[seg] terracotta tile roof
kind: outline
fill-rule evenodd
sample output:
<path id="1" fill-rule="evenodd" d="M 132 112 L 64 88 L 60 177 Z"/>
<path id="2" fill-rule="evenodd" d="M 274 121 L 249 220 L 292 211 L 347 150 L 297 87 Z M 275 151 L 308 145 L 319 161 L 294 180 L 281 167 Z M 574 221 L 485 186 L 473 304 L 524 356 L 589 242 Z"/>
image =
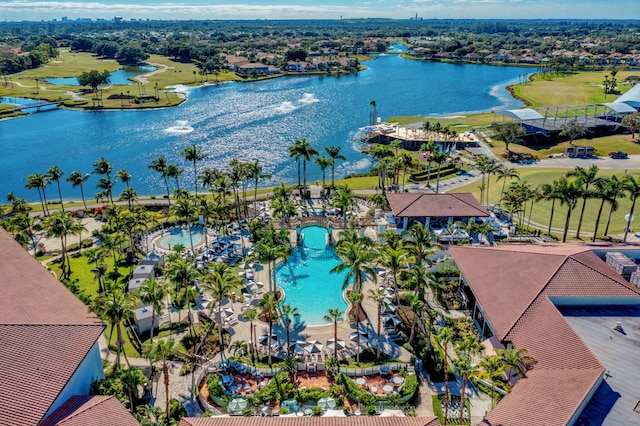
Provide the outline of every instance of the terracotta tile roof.
<path id="1" fill-rule="evenodd" d="M 375 416 L 371 417 L 367 416 L 333 417 L 279 417 L 215 417 L 183 418 L 180 423 L 180 426 L 440 426 L 437 417 L 381 417 Z"/>
<path id="2" fill-rule="evenodd" d="M 140 425 L 129 411 L 119 402 L 115 396 L 73 396 L 42 422 L 39 426 L 138 426 Z"/>
<path id="3" fill-rule="evenodd" d="M 414 193 L 387 193 L 386 195 L 393 213 L 397 217 L 484 217 L 489 216 L 487 212 L 479 203 L 471 193 L 442 193 L 436 194 Z"/>
<path id="4" fill-rule="evenodd" d="M 88 310 L 73 294 L 34 259 L 2 229 L 0 230 L 0 312 L 0 390 L 3 424 L 20 425 L 33 425 L 39 422 L 50 408 L 62 390 L 96 342 L 105 327 L 102 321 Z"/>
<path id="5" fill-rule="evenodd" d="M 587 246 L 573 245 L 504 245 L 488 248 L 451 246 L 450 250 L 465 279 L 501 341 L 510 343 L 516 348 L 524 348 L 539 361 L 527 374 L 484 420 L 487 425 L 563 425 L 572 422 L 595 386 L 599 384 L 605 371 L 603 366 L 554 305 L 570 302 L 587 303 L 587 297 L 600 304 L 640 304 L 640 292 L 621 277 Z"/>

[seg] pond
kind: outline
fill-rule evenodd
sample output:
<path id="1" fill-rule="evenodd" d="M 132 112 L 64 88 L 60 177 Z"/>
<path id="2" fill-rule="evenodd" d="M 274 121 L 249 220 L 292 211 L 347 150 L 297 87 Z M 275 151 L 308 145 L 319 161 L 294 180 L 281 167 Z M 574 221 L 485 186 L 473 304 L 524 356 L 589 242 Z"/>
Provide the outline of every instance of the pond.
<path id="1" fill-rule="evenodd" d="M 110 75 L 110 85 L 130 85 L 135 83 L 131 79 L 139 75 L 156 70 L 156 68 L 152 66 L 129 66 L 113 72 Z M 81 86 L 77 78 L 78 77 L 62 77 L 60 78 L 48 78 L 44 79 L 47 83 L 55 85 L 64 85 Z"/>

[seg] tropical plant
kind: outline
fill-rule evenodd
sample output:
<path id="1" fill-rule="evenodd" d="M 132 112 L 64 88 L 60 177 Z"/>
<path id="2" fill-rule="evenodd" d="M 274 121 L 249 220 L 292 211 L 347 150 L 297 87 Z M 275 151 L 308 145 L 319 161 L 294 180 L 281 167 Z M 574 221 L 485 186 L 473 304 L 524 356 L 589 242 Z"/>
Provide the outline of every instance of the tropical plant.
<path id="1" fill-rule="evenodd" d="M 377 276 L 372 264 L 376 255 L 371 250 L 360 244 L 346 241 L 336 246 L 336 252 L 342 261 L 331 269 L 330 273 L 341 273 L 346 271 L 345 277 L 343 283 L 343 289 L 346 289 L 351 283 L 353 286 L 353 291 L 360 293 L 364 282 L 367 277 L 373 281 L 377 281 Z"/>
<path id="2" fill-rule="evenodd" d="M 377 362 L 380 358 L 381 348 L 381 324 L 382 312 L 384 304 L 385 291 L 384 288 L 378 288 L 376 289 L 369 289 L 369 298 L 376 304 L 377 308 L 377 326 L 376 330 L 377 338 L 376 358 Z"/>
<path id="3" fill-rule="evenodd" d="M 411 344 L 415 335 L 416 324 L 417 325 L 420 318 L 420 314 L 424 311 L 425 305 L 421 297 L 416 294 L 409 294 L 405 297 L 411 311 L 415 315 L 411 325 L 411 330 L 409 339 L 409 343 Z"/>
<path id="4" fill-rule="evenodd" d="M 169 378 L 169 373 L 168 360 L 174 356 L 175 356 L 176 351 L 173 340 L 160 340 L 152 344 L 145 346 L 143 353 L 151 362 L 162 362 L 161 370 L 164 377 L 165 393 L 165 415 L 168 420 L 169 414 L 169 406 L 170 398 L 169 387 L 170 383 Z"/>
<path id="5" fill-rule="evenodd" d="M 120 372 L 120 380 L 124 385 L 127 391 L 129 398 L 130 411 L 133 413 L 134 411 L 134 395 L 137 399 L 138 395 L 138 387 L 143 385 L 146 381 L 146 378 L 140 368 L 134 367 L 129 366 L 128 368 Z"/>
<path id="6" fill-rule="evenodd" d="M 325 189 L 325 172 L 327 167 L 332 166 L 333 160 L 329 157 L 323 155 L 323 156 L 314 159 L 313 162 L 319 166 L 321 170 L 322 174 L 322 191 L 323 197 L 326 196 Z"/>
<path id="7" fill-rule="evenodd" d="M 270 179 L 271 175 L 267 173 L 264 173 L 263 168 L 259 161 L 260 160 L 256 160 L 249 164 L 248 170 L 249 178 L 253 179 L 254 183 L 254 216 L 257 216 L 258 213 L 257 208 L 257 200 L 258 184 L 261 179 Z"/>
<path id="8" fill-rule="evenodd" d="M 436 193 L 439 193 L 439 185 L 441 173 L 442 165 L 448 158 L 448 154 L 446 152 L 442 151 L 437 151 L 433 156 L 433 161 L 435 161 L 438 166 L 437 178 L 436 187 Z"/>
<path id="9" fill-rule="evenodd" d="M 433 159 L 433 155 L 440 150 L 440 146 L 433 141 L 429 141 L 426 143 L 421 145 L 420 150 L 422 154 L 427 160 L 428 167 L 427 168 L 427 187 L 430 187 L 431 167 Z M 424 123 L 427 124 L 428 122 Z"/>
<path id="10" fill-rule="evenodd" d="M 256 310 L 252 308 L 243 313 L 244 319 L 250 323 L 250 351 L 252 360 L 255 364 L 255 357 L 257 349 L 256 346 L 255 326 L 254 321 L 257 319 L 258 315 Z"/>
<path id="11" fill-rule="evenodd" d="M 26 179 L 27 182 L 25 186 L 28 189 L 37 189 L 39 196 L 43 212 L 45 216 L 49 215 L 45 189 L 50 183 L 46 175 L 37 173 L 28 175 Z"/>
<path id="12" fill-rule="evenodd" d="M 332 170 L 331 181 L 331 189 L 335 189 L 335 170 L 336 160 L 346 160 L 346 157 L 340 153 L 341 148 L 338 146 L 331 146 L 325 148 L 325 150 L 331 159 L 331 166 Z"/>
<path id="13" fill-rule="evenodd" d="M 444 413 L 445 424 L 447 423 L 448 419 L 449 402 L 450 398 L 449 391 L 448 368 L 448 344 L 452 341 L 453 337 L 453 333 L 450 328 L 446 327 L 442 327 L 439 331 L 437 335 L 437 339 L 439 343 L 442 347 L 444 355 L 443 358 L 443 369 L 445 384 L 445 415 Z"/>
<path id="14" fill-rule="evenodd" d="M 608 200 L 610 207 L 608 215 L 607 223 L 605 227 L 604 235 L 607 236 L 611 219 L 613 212 L 618 210 L 619 205 L 618 198 L 621 198 L 625 196 L 624 185 L 621 179 L 614 179 L 615 176 L 612 176 L 609 183 L 610 187 L 609 189 L 611 193 L 611 199 Z"/>
<path id="15" fill-rule="evenodd" d="M 148 168 L 161 174 L 166 188 L 168 205 L 170 205 L 170 193 L 168 181 L 168 164 L 165 157 L 162 155 L 152 160 L 152 161 Z"/>
<path id="16" fill-rule="evenodd" d="M 84 191 L 83 186 L 84 182 L 86 182 L 90 176 L 89 172 L 83 175 L 79 170 L 75 170 L 67 177 L 66 181 L 71 183 L 72 187 L 79 187 L 80 189 L 83 204 L 85 209 L 87 208 Z"/>
<path id="17" fill-rule="evenodd" d="M 195 279 L 200 277 L 197 270 L 191 262 L 179 258 L 168 262 L 165 268 L 165 275 L 169 282 L 173 284 L 176 297 L 180 299 L 184 298 L 187 305 L 191 337 L 194 335 L 191 307 L 192 301 L 197 293 L 195 286 Z"/>
<path id="18" fill-rule="evenodd" d="M 585 169 L 579 166 L 577 166 L 571 171 L 567 173 L 567 177 L 573 177 L 577 178 L 577 184 L 581 186 L 582 192 L 582 205 L 576 233 L 576 238 L 580 239 L 580 232 L 585 210 L 587 199 L 593 195 L 589 190 L 590 186 L 596 181 L 599 168 L 594 163 L 589 169 Z"/>
<path id="19" fill-rule="evenodd" d="M 268 340 L 272 336 L 273 328 L 273 323 L 278 320 L 279 316 L 279 309 L 278 309 L 280 302 L 277 298 L 277 295 L 274 293 L 268 293 L 263 296 L 263 298 L 259 301 L 258 305 L 262 310 L 261 315 L 267 322 L 269 326 L 268 331 Z M 268 365 L 271 366 L 272 360 L 271 349 L 268 352 Z"/>
<path id="20" fill-rule="evenodd" d="M 390 271 L 393 279 L 393 285 L 396 297 L 396 302 L 399 306 L 400 302 L 398 283 L 398 274 L 403 270 L 416 261 L 416 259 L 410 256 L 404 248 L 395 249 L 390 247 L 383 247 L 379 254 L 379 264 Z"/>
<path id="21" fill-rule="evenodd" d="M 512 377 L 511 369 L 516 374 L 526 379 L 526 373 L 534 364 L 538 362 L 536 358 L 528 354 L 527 349 L 523 348 L 520 349 L 512 348 L 510 349 L 496 349 L 496 353 L 500 358 L 502 363 L 509 374 L 509 382 Z"/>
<path id="22" fill-rule="evenodd" d="M 51 181 L 56 181 L 59 198 L 60 205 L 63 212 L 65 212 L 61 193 L 60 180 L 64 173 L 58 166 L 54 165 L 49 168 L 46 173 L 47 178 Z"/>
<path id="23" fill-rule="evenodd" d="M 61 245 L 61 280 L 68 279 L 71 273 L 71 263 L 70 263 L 67 251 L 67 236 L 76 234 L 85 228 L 80 221 L 70 216 L 69 212 L 58 211 L 45 218 L 43 225 L 46 238 L 59 238 Z"/>
<path id="24" fill-rule="evenodd" d="M 509 147 L 511 143 L 515 143 L 517 141 L 526 134 L 525 128 L 518 123 L 514 122 L 506 122 L 504 123 L 497 123 L 492 126 L 491 138 L 503 142 L 508 154 L 510 153 Z"/>
<path id="25" fill-rule="evenodd" d="M 495 394 L 495 383 L 503 379 L 506 367 L 502 362 L 501 356 L 496 355 L 487 356 L 482 359 L 478 365 L 480 369 L 478 376 L 481 378 L 487 379 L 491 384 L 491 408 L 493 409 L 495 400 L 494 396 Z"/>
<path id="26" fill-rule="evenodd" d="M 107 197 L 113 205 L 113 198 L 112 194 L 113 182 L 111 178 L 112 164 L 107 161 L 104 157 L 100 157 L 93 165 L 93 173 L 100 176 L 104 175 L 104 177 L 100 178 L 96 188 L 103 189 Z"/>
<path id="27" fill-rule="evenodd" d="M 194 175 L 195 195 L 198 196 L 198 179 L 197 166 L 197 162 L 204 160 L 206 157 L 201 146 L 197 146 L 195 143 L 186 147 L 180 151 L 180 156 L 184 158 L 186 162 L 190 162 L 193 165 Z"/>
<path id="28" fill-rule="evenodd" d="M 294 322 L 296 318 L 299 318 L 300 314 L 297 308 L 292 306 L 288 304 L 284 304 L 280 306 L 280 319 L 282 320 L 286 335 L 287 352 L 290 356 L 291 352 L 290 337 L 291 327 Z"/>
<path id="29" fill-rule="evenodd" d="M 116 172 L 116 178 L 120 180 L 121 182 L 125 183 L 126 187 L 129 187 L 129 183 L 132 177 L 130 173 L 125 169 L 122 169 Z"/>
<path id="30" fill-rule="evenodd" d="M 152 320 L 150 334 L 150 343 L 153 344 L 153 336 L 156 325 L 156 316 L 162 314 L 165 298 L 167 297 L 169 289 L 164 280 L 157 280 L 154 278 L 149 278 L 142 283 L 137 292 L 139 300 L 152 308 Z"/>
<path id="31" fill-rule="evenodd" d="M 191 251 L 191 255 L 195 257 L 195 252 L 193 243 L 193 239 L 191 226 L 191 222 L 195 216 L 198 210 L 197 204 L 194 198 L 187 196 L 181 198 L 177 200 L 175 204 L 171 206 L 171 212 L 179 218 L 185 220 L 187 225 L 189 236 Z"/>
<path id="32" fill-rule="evenodd" d="M 629 230 L 630 230 L 631 222 L 633 219 L 636 201 L 639 196 L 640 198 L 640 178 L 633 177 L 632 175 L 625 175 L 622 180 L 623 184 L 623 189 L 627 192 L 631 202 L 630 210 L 626 219 L 625 234 L 624 232 L 623 242 L 626 242 Z"/>
<path id="33" fill-rule="evenodd" d="M 458 375 L 462 377 L 462 382 L 460 398 L 461 398 L 459 412 L 460 410 L 459 424 L 462 425 L 466 424 L 464 420 L 465 408 L 466 387 L 468 379 L 477 372 L 477 367 L 472 365 L 469 358 L 459 358 L 453 362 L 454 368 Z M 445 418 L 445 423 L 447 421 Z"/>
<path id="34" fill-rule="evenodd" d="M 329 308 L 326 315 L 323 317 L 325 321 L 332 322 L 334 330 L 334 359 L 338 360 L 337 352 L 338 348 L 337 337 L 338 333 L 337 332 L 337 322 L 343 318 L 344 314 L 339 308 Z"/>
<path id="35" fill-rule="evenodd" d="M 356 204 L 355 197 L 353 191 L 346 185 L 339 187 L 337 191 L 334 195 L 332 200 L 332 204 L 335 208 L 339 209 L 343 218 L 343 229 L 347 229 L 347 213 L 350 209 L 355 208 Z"/>
<path id="36" fill-rule="evenodd" d="M 434 255 L 437 250 L 443 250 L 443 247 L 437 242 L 435 234 L 429 230 L 426 226 L 419 222 L 415 222 L 409 229 L 404 240 L 404 247 L 408 250 L 409 254 L 415 258 L 417 264 L 422 264 L 426 262 L 429 266 L 431 263 L 429 257 Z"/>
<path id="37" fill-rule="evenodd" d="M 287 244 L 272 245 L 267 242 L 260 240 L 254 247 L 254 252 L 257 259 L 262 263 L 267 263 L 268 267 L 269 281 L 269 293 L 276 291 L 273 285 L 272 272 L 275 265 L 275 261 L 280 258 L 287 258 L 291 252 L 291 247 Z"/>
<path id="38" fill-rule="evenodd" d="M 504 193 L 505 187 L 507 180 L 515 179 L 518 180 L 520 179 L 518 170 L 512 167 L 509 167 L 502 163 L 498 165 L 498 166 L 495 172 L 497 176 L 496 181 L 503 180 L 500 196 L 500 201 L 502 200 Z"/>

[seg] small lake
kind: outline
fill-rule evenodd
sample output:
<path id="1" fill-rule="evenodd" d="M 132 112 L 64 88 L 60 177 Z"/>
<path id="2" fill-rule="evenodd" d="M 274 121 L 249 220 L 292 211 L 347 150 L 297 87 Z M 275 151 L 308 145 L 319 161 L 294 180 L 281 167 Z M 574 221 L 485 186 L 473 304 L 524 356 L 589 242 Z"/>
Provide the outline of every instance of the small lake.
<path id="1" fill-rule="evenodd" d="M 110 74 L 110 85 L 128 85 L 135 83 L 130 79 L 139 75 L 156 70 L 156 68 L 152 66 L 138 66 L 134 67 L 125 67 Z M 55 85 L 63 85 L 80 86 L 77 77 L 62 77 L 60 78 L 50 78 L 44 79 L 47 83 Z"/>
<path id="2" fill-rule="evenodd" d="M 138 111 L 120 110 L 97 112 L 59 109 L 0 122 L 0 196 L 4 197 L 10 191 L 33 202 L 38 201 L 38 192 L 24 188 L 26 176 L 32 173 L 43 173 L 55 163 L 68 176 L 72 171 L 91 172 L 93 163 L 101 156 L 113 164 L 113 170 L 127 169 L 132 175 L 130 183 L 141 196 L 165 193 L 162 177 L 147 167 L 155 157 L 164 155 L 169 163 L 174 163 L 185 169 L 180 182 L 182 188 L 193 189 L 193 167 L 178 154 L 185 147 L 194 143 L 202 146 L 206 159 L 197 165 L 199 170 L 208 167 L 225 169 L 233 157 L 245 161 L 259 160 L 273 179 L 262 184 L 273 186 L 283 182 L 290 184 L 297 181 L 297 164 L 289 157 L 288 148 L 295 140 L 306 137 L 321 154 L 330 146 L 339 146 L 347 159 L 336 165 L 336 177 L 369 171 L 371 164 L 370 156 L 363 154 L 358 129 L 368 125 L 372 100 L 376 101 L 378 114 L 384 121 L 392 116 L 419 115 L 432 122 L 442 115 L 462 115 L 472 112 L 517 108 L 523 104 L 510 96 L 504 86 L 517 82 L 523 68 L 419 61 L 405 59 L 396 54 L 388 54 L 364 63 L 368 69 L 353 75 L 292 76 L 262 81 L 179 88 L 187 95 L 187 101 L 175 108 Z M 308 183 L 320 180 L 323 173 L 315 163 L 307 163 Z M 61 189 L 64 198 L 80 200 L 79 189 L 63 182 Z M 93 198 L 98 177 L 92 174 L 84 187 L 88 200 Z M 126 186 L 118 181 L 113 190 L 115 199 Z M 47 187 L 47 197 L 58 197 L 55 185 Z M 455 127 L 456 131 L 463 132 L 467 128 Z"/>

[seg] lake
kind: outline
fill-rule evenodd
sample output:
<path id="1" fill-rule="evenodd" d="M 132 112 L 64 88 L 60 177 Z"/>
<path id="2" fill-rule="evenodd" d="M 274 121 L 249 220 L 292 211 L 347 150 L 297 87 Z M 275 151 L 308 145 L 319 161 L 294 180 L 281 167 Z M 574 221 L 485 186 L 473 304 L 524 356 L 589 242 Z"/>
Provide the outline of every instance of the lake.
<path id="1" fill-rule="evenodd" d="M 376 100 L 378 114 L 384 120 L 391 116 L 407 115 L 438 116 L 520 107 L 522 103 L 510 97 L 504 86 L 518 81 L 522 68 L 443 63 L 406 60 L 397 55 L 385 55 L 364 64 L 369 68 L 356 74 L 341 76 L 296 76 L 249 83 L 231 83 L 184 89 L 189 99 L 176 108 L 138 111 L 87 111 L 57 110 L 0 122 L 0 197 L 11 191 L 31 201 L 38 201 L 37 191 L 24 189 L 25 177 L 32 173 L 43 173 L 52 165 L 58 165 L 68 176 L 74 169 L 89 173 L 98 157 L 104 157 L 113 164 L 113 170 L 127 169 L 133 176 L 130 183 L 140 195 L 163 194 L 164 188 L 161 177 L 147 167 L 159 154 L 185 168 L 182 181 L 185 187 L 193 187 L 192 168 L 178 154 L 185 146 L 195 143 L 203 146 L 208 159 L 197 166 L 224 168 L 234 156 L 244 161 L 259 160 L 274 178 L 267 185 L 277 185 L 281 180 L 291 184 L 297 181 L 296 163 L 288 157 L 288 146 L 304 136 L 321 152 L 331 145 L 340 146 L 347 159 L 336 167 L 336 176 L 367 171 L 371 164 L 368 156 L 361 153 L 362 145 L 357 136 L 358 128 L 369 124 L 370 102 Z M 66 199 L 80 200 L 79 190 L 63 182 L 61 191 Z M 308 181 L 321 180 L 321 170 L 314 164 L 308 164 Z M 86 198 L 93 198 L 98 177 L 92 176 L 85 185 Z M 52 184 L 47 190 L 48 197 L 57 197 L 57 189 Z M 124 184 L 118 183 L 114 188 L 114 197 L 124 189 Z M 183 127 L 193 131 L 179 131 Z"/>
<path id="2" fill-rule="evenodd" d="M 110 84 L 115 85 L 130 85 L 135 83 L 130 79 L 139 75 L 156 70 L 156 68 L 152 66 L 129 66 L 110 73 Z M 44 79 L 47 83 L 55 85 L 66 85 L 79 86 L 80 84 L 76 77 L 61 77 L 59 78 L 48 78 Z"/>

